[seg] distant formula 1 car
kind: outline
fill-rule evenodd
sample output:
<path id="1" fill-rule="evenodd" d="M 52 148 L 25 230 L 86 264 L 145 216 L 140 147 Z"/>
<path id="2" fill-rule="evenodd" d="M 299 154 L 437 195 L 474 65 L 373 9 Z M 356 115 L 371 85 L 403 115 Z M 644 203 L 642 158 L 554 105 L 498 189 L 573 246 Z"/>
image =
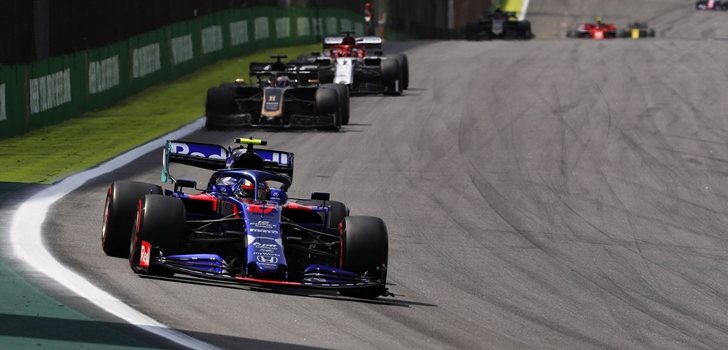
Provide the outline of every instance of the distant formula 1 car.
<path id="1" fill-rule="evenodd" d="M 599 40 L 615 38 L 617 37 L 617 27 L 613 24 L 607 23 L 603 23 L 598 16 L 595 23 L 582 23 L 574 30 L 569 30 L 567 33 L 567 37 L 576 38 L 583 38 Z"/>
<path id="2" fill-rule="evenodd" d="M 385 223 L 379 218 L 368 216 L 350 216 L 346 204 L 330 199 L 328 193 L 313 193 L 310 199 L 290 199 L 286 193 L 292 182 L 294 154 L 287 152 L 253 148 L 254 145 L 266 145 L 265 140 L 237 139 L 243 146 L 235 148 L 184 141 L 167 141 L 163 154 L 162 182 L 172 182 L 175 190 L 164 190 L 158 185 L 128 181 L 116 181 L 110 185 L 107 192 L 102 231 L 102 248 L 107 255 L 128 258 L 131 269 L 137 274 L 170 277 L 178 273 L 208 279 L 258 285 L 312 288 L 338 290 L 341 295 L 364 298 L 392 295 L 386 288 L 388 256 L 388 235 Z M 191 180 L 176 179 L 168 172 L 171 161 L 214 171 L 206 187 L 195 194 L 182 192 L 184 188 L 195 189 L 198 183 Z"/>
<path id="3" fill-rule="evenodd" d="M 382 39 L 376 36 L 354 37 L 352 32 L 343 32 L 344 36 L 325 37 L 323 43 L 323 51 L 309 56 L 302 56 L 290 63 L 298 65 L 302 71 L 313 71 L 318 72 L 321 83 L 332 83 L 347 86 L 351 93 L 382 93 L 388 95 L 399 95 L 408 88 L 409 78 L 408 57 L 404 54 L 385 55 L 382 50 Z"/>
<path id="4" fill-rule="evenodd" d="M 630 38 L 634 39 L 645 38 L 651 38 L 655 37 L 655 30 L 648 28 L 647 24 L 643 22 L 635 22 L 628 24 L 627 29 L 620 29 L 618 35 L 621 38 Z"/>
<path id="5" fill-rule="evenodd" d="M 696 10 L 719 10 L 724 11 L 728 10 L 728 1 L 720 0 L 702 0 L 695 3 Z"/>
<path id="6" fill-rule="evenodd" d="M 532 39 L 534 36 L 531 30 L 530 22 L 526 20 L 518 21 L 516 12 L 503 12 L 500 8 L 492 12 L 487 12 L 476 21 L 467 23 L 465 31 L 467 40 L 487 40 L 498 39 L 527 40 Z"/>
<path id="7" fill-rule="evenodd" d="M 224 83 L 208 90 L 205 107 L 207 129 L 217 129 L 233 127 L 279 127 L 316 128 L 332 130 L 338 130 L 349 122 L 349 94 L 346 88 L 332 84 L 321 85 L 315 72 L 301 71 L 295 66 L 286 65 L 281 60 L 287 56 L 271 56 L 277 61 L 270 63 L 250 63 L 250 75 L 256 77 L 257 82 L 249 84 L 238 78 L 234 83 Z"/>

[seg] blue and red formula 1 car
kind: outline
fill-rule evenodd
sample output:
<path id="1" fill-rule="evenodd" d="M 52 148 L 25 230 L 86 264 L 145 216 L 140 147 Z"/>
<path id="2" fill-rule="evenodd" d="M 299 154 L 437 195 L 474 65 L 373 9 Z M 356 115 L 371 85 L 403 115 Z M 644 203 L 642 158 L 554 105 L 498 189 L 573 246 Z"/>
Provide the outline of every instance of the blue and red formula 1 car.
<path id="1" fill-rule="evenodd" d="M 277 285 L 338 290 L 341 295 L 365 298 L 391 295 L 386 288 L 388 253 L 388 235 L 385 223 L 379 218 L 367 216 L 349 216 L 349 209 L 341 202 L 330 200 L 328 193 L 313 193 L 310 199 L 289 199 L 286 192 L 292 182 L 294 158 L 293 153 L 263 149 L 254 149 L 254 145 L 266 145 L 265 140 L 237 139 L 237 143 L 245 145 L 234 148 L 215 145 L 180 141 L 168 141 L 163 152 L 162 181 L 174 183 L 174 190 L 164 190 L 158 185 L 127 181 L 118 181 L 111 184 L 107 192 L 102 233 L 102 247 L 107 256 L 128 257 L 132 269 L 135 273 L 170 277 L 176 273 L 256 285 Z M 196 188 L 196 181 L 173 178 L 169 172 L 170 163 L 179 163 L 214 170 L 205 189 L 195 194 L 184 193 L 183 188 Z"/>

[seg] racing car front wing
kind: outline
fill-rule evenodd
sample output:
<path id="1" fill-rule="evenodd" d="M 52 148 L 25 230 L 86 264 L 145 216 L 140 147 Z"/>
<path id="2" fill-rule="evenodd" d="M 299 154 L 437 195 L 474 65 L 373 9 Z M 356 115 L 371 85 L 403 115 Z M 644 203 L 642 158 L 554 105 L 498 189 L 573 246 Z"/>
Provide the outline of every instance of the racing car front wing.
<path id="1" fill-rule="evenodd" d="M 260 278 L 230 273 L 226 268 L 226 263 L 220 256 L 213 254 L 189 254 L 165 256 L 151 257 L 150 266 L 167 269 L 184 274 L 209 279 L 235 282 L 248 285 L 272 285 L 321 289 L 340 289 L 359 288 L 383 286 L 381 281 L 373 280 L 367 276 L 359 275 L 349 271 L 330 266 L 316 265 L 311 265 L 304 270 L 303 277 L 300 281 L 288 281 Z"/>

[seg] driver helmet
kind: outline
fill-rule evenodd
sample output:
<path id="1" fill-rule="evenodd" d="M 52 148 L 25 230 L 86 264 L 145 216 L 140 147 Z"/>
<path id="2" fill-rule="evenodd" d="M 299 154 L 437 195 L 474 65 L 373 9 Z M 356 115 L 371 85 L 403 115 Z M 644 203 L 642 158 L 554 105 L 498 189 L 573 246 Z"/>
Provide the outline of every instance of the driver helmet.
<path id="1" fill-rule="evenodd" d="M 343 38 L 342 43 L 344 45 L 356 45 L 356 41 L 354 37 L 350 36 L 347 36 Z"/>
<path id="2" fill-rule="evenodd" d="M 248 180 L 244 180 L 244 183 L 238 188 L 237 194 L 239 198 L 250 199 L 254 199 L 255 193 L 255 188 L 252 182 Z M 270 189 L 268 185 L 264 182 L 260 182 L 258 185 L 258 196 L 257 200 L 268 200 L 270 197 Z"/>
<path id="3" fill-rule="evenodd" d="M 366 2 L 364 6 L 366 8 L 364 9 L 370 10 L 372 7 L 372 3 L 370 2 Z"/>
<path id="4" fill-rule="evenodd" d="M 275 87 L 286 87 L 290 86 L 290 80 L 288 76 L 280 76 L 275 79 L 274 84 Z"/>
<path id="5" fill-rule="evenodd" d="M 598 16 L 595 19 L 595 21 L 597 25 L 601 25 L 603 24 L 602 19 L 602 17 Z"/>

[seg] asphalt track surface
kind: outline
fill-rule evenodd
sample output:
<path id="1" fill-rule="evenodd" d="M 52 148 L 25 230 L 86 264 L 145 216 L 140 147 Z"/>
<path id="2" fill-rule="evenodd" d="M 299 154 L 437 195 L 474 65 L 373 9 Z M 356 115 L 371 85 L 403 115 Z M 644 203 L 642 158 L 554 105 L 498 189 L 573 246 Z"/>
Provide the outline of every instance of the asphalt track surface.
<path id="1" fill-rule="evenodd" d="M 497 348 L 589 348 L 722 349 L 728 347 L 728 234 L 728 149 L 728 103 L 723 93 L 728 89 L 728 45 L 718 38 L 728 31 L 728 13 L 696 13 L 688 1 L 647 1 L 658 8 L 638 10 L 657 14 L 651 25 L 663 24 L 659 39 L 639 41 L 537 40 L 526 42 L 420 42 L 409 48 L 412 87 L 401 97 L 362 96 L 352 100 L 352 122 L 339 133 L 311 131 L 198 132 L 185 139 L 223 144 L 243 135 L 267 139 L 272 147 L 297 153 L 293 196 L 306 196 L 312 191 L 326 191 L 349 206 L 353 214 L 381 216 L 390 232 L 389 288 L 397 297 L 365 301 L 300 290 L 253 288 L 189 278 L 157 279 L 134 276 L 125 260 L 104 256 L 99 243 L 105 189 L 112 180 L 130 179 L 158 183 L 161 151 L 150 153 L 119 171 L 94 180 L 55 204 L 45 225 L 47 243 L 60 260 L 124 301 L 165 324 L 222 348 Z M 539 9 L 553 2 L 532 1 L 533 22 L 553 25 L 535 27 L 537 35 L 558 37 L 557 24 Z M 177 165 L 174 175 L 205 181 L 208 172 Z"/>

